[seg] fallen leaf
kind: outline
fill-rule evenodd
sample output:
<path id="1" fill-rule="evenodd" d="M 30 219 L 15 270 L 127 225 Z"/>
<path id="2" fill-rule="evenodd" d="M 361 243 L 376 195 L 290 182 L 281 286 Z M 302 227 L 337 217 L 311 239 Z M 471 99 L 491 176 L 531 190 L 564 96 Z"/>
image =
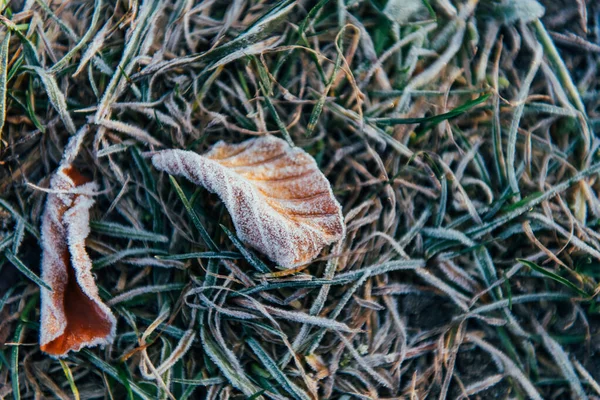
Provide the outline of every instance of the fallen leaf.
<path id="1" fill-rule="evenodd" d="M 340 240 L 345 235 L 345 227 L 340 206 L 334 196 L 329 183 L 312 157 L 300 148 L 292 147 L 285 141 L 272 136 L 264 136 L 233 145 L 218 141 L 210 151 L 203 155 L 184 150 L 165 150 L 152 154 L 152 161 L 155 167 L 172 175 L 180 175 L 220 196 L 231 216 L 239 238 L 245 243 L 260 251 L 284 268 L 290 268 L 310 262 L 319 254 L 324 246 Z"/>
<path id="2" fill-rule="evenodd" d="M 51 181 L 51 192 L 48 196 L 45 210 L 42 220 L 42 278 L 53 291 L 41 287 L 41 313 L 40 346 L 43 352 L 59 357 L 65 356 L 69 351 L 77 351 L 84 347 L 110 343 L 115 335 L 116 319 L 108 307 L 103 303 L 98 294 L 98 290 L 91 272 L 92 264 L 85 248 L 85 240 L 89 233 L 89 209 L 94 203 L 89 194 L 97 187 L 70 166 L 60 168 Z"/>

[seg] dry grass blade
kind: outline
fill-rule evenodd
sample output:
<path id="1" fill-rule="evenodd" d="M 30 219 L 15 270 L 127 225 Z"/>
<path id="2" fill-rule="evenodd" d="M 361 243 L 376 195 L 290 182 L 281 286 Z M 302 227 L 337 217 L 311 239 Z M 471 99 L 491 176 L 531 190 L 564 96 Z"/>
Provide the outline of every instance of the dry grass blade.
<path id="1" fill-rule="evenodd" d="M 359 331 L 359 330 L 351 328 L 345 324 L 337 321 L 322 317 L 315 316 L 308 314 L 299 312 L 289 311 L 270 306 L 263 306 L 262 308 L 275 318 L 279 318 L 296 322 L 322 327 L 334 331 L 349 333 L 354 333 Z M 239 303 L 249 308 L 257 308 L 256 304 L 244 299 L 240 299 Z"/>
<path id="2" fill-rule="evenodd" d="M 488 343 L 474 335 L 468 334 L 467 338 L 474 343 L 499 359 L 505 367 L 505 373 L 517 380 L 531 399 L 538 400 L 542 400 L 541 396 L 530 381 L 510 358 Z"/>
<path id="3" fill-rule="evenodd" d="M 547 352 L 552 356 L 565 379 L 567 379 L 571 388 L 573 396 L 579 399 L 586 400 L 588 398 L 568 356 L 560 345 L 553 339 L 550 336 L 543 327 L 539 323 L 535 322 L 534 323 L 536 331 L 541 337 Z"/>
<path id="4" fill-rule="evenodd" d="M 95 0 L 94 8 L 94 13 L 92 17 L 91 23 L 89 28 L 83 37 L 79 41 L 68 53 L 64 55 L 62 59 L 55 63 L 49 72 L 56 73 L 62 70 L 80 49 L 84 47 L 87 43 L 93 34 L 97 24 L 100 18 L 101 13 L 103 9 L 103 4 L 102 0 Z"/>
<path id="5" fill-rule="evenodd" d="M 207 333 L 205 328 L 201 328 L 201 337 L 204 348 L 207 354 L 216 365 L 230 382 L 234 386 L 247 396 L 255 396 L 260 390 L 246 378 L 244 374 L 239 374 L 229 363 L 225 356 L 223 356 L 221 351 Z M 263 398 L 261 396 L 254 398 Z"/>
<path id="6" fill-rule="evenodd" d="M 99 104 L 94 118 L 96 123 L 107 120 L 109 116 L 109 110 L 111 106 L 119 96 L 129 78 L 126 75 L 131 73 L 134 56 L 138 55 L 145 35 L 152 27 L 156 22 L 158 15 L 157 13 L 160 5 L 159 0 L 146 0 L 142 4 L 139 10 L 131 10 L 137 15 L 137 19 L 134 24 L 121 58 L 113 76 L 110 81 Z"/>

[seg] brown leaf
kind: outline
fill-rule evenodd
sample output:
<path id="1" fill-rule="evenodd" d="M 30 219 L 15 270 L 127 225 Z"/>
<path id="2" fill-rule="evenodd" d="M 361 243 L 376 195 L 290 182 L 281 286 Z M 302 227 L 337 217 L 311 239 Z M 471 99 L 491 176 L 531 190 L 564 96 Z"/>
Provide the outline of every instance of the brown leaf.
<path id="1" fill-rule="evenodd" d="M 102 302 L 98 295 L 98 290 L 91 272 L 92 263 L 85 249 L 85 239 L 89 232 L 89 208 L 94 204 L 89 194 L 97 187 L 70 166 L 61 167 L 51 181 L 51 192 L 48 196 L 45 210 L 42 220 L 42 278 L 53 290 L 41 289 L 41 317 L 40 344 L 42 351 L 57 357 L 65 356 L 70 350 L 77 351 L 84 347 L 110 343 L 115 335 L 116 320 L 109 308 Z"/>
<path id="2" fill-rule="evenodd" d="M 233 145 L 218 142 L 208 153 L 203 155 L 181 150 L 165 150 L 154 154 L 151 159 L 155 167 L 172 175 L 181 175 L 219 195 L 230 213 L 238 235 L 242 241 L 262 252 L 282 267 L 291 268 L 309 262 L 317 256 L 324 246 L 340 240 L 346 232 L 340 206 L 333 194 L 329 183 L 318 167 L 314 159 L 300 148 L 290 146 L 283 140 L 270 136 L 264 136 Z"/>

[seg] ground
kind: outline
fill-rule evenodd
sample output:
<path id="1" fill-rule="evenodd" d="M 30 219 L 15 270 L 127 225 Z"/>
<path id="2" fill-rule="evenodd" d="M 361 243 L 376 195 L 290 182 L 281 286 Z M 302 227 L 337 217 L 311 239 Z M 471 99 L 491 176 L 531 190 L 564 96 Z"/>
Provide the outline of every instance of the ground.
<path id="1" fill-rule="evenodd" d="M 86 1 L 1 1 L 0 63 L 0 398 L 163 399 L 172 398 L 573 399 L 600 398 L 600 325 L 596 295 L 600 273 L 599 129 L 600 4 L 583 0 L 429 0 L 215 1 L 156 0 Z M 174 179 L 153 167 L 148 154 L 173 147 L 203 154 L 217 142 L 236 143 L 269 133 L 312 154 L 341 205 L 347 228 L 345 239 L 326 248 L 314 261 L 295 270 L 284 269 L 239 241 L 229 213 L 219 197 L 179 176 Z M 40 226 L 50 183 L 71 137 L 83 138 L 73 165 L 97 185 L 86 247 L 101 296 L 117 317 L 117 334 L 112 345 L 85 349 L 58 360 L 40 352 Z"/>

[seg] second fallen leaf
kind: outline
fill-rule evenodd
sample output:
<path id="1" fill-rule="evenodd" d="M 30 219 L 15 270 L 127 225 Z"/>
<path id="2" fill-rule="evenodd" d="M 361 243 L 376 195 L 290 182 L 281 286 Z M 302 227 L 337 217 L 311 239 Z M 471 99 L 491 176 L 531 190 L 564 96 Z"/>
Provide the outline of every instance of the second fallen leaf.
<path id="1" fill-rule="evenodd" d="M 83 348 L 111 343 L 115 335 L 116 327 L 116 319 L 110 310 L 101 300 L 92 273 L 92 263 L 85 247 L 85 240 L 89 232 L 89 210 L 94 202 L 89 194 L 97 188 L 94 183 L 90 182 L 70 166 L 61 166 L 51 181 L 51 189 L 55 192 L 49 193 L 42 221 L 42 278 L 53 290 L 41 289 L 41 313 L 40 344 L 42 351 L 56 357 L 65 357 L 69 351 L 78 351 Z"/>
<path id="2" fill-rule="evenodd" d="M 203 156 L 190 151 L 176 150 L 165 150 L 154 154 L 151 159 L 155 167 L 172 175 L 180 175 L 220 196 L 232 217 L 237 233 L 242 241 L 260 251 L 283 267 L 289 268 L 307 263 L 316 257 L 324 246 L 340 240 L 345 235 L 345 227 L 340 205 L 335 198 L 329 183 L 311 156 L 300 148 L 289 146 L 287 142 L 271 136 L 265 136 L 233 145 L 219 142 Z"/>

